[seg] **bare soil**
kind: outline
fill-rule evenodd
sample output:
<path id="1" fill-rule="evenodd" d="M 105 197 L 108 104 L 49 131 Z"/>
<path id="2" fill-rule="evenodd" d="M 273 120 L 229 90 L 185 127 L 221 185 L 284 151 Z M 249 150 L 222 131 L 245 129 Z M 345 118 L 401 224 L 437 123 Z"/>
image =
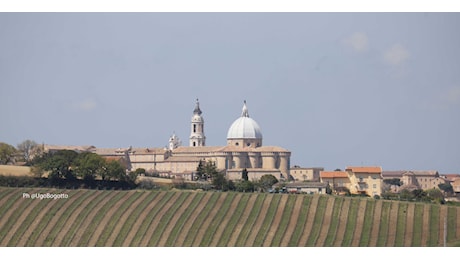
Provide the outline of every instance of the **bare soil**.
<path id="1" fill-rule="evenodd" d="M 148 246 L 148 244 L 151 238 L 161 219 L 164 214 L 174 205 L 181 194 L 181 192 L 177 192 L 173 197 L 169 199 L 169 200 L 155 217 L 152 222 L 149 226 L 139 246 L 144 247 Z"/>
<path id="2" fill-rule="evenodd" d="M 407 211 L 405 236 L 403 237 L 405 238 L 404 245 L 406 247 L 410 247 L 412 244 L 413 236 L 414 220 L 415 204 L 413 203 L 408 203 Z"/>
<path id="3" fill-rule="evenodd" d="M 358 211 L 356 224 L 354 233 L 353 238 L 351 244 L 352 247 L 358 247 L 360 242 L 363 228 L 364 220 L 366 209 L 367 201 L 366 199 L 362 199 L 358 207 Z"/>
<path id="4" fill-rule="evenodd" d="M 91 224 L 91 220 L 93 219 L 95 215 L 99 213 L 99 210 L 92 210 L 86 217 L 82 222 L 82 226 L 78 227 L 77 226 L 76 232 L 74 236 L 70 242 L 69 246 L 73 247 L 76 246 L 80 245 L 80 240 L 82 236 L 87 229 L 87 227 Z M 102 207 L 114 197 L 117 193 L 118 192 L 109 192 L 111 193 L 96 205 L 94 205 L 94 209 L 97 209 Z M 75 218 L 73 218 L 74 215 L 70 218 L 71 222 L 69 223 L 75 223 L 75 219 L 77 218 L 80 213 L 76 214 L 77 212 L 73 213 L 75 214 Z M 83 207 L 79 207 L 80 211 L 85 209 Z M 98 192 L 99 195 L 102 195 L 102 192 Z"/>
<path id="5" fill-rule="evenodd" d="M 124 247 L 129 247 L 131 243 L 138 231 L 140 227 L 145 220 L 146 218 L 158 203 L 160 201 L 161 201 L 166 194 L 166 192 L 160 192 L 152 201 L 145 209 L 140 215 L 138 219 L 134 223 L 133 227 L 132 228 L 125 239 L 122 245 Z"/>
<path id="6" fill-rule="evenodd" d="M 309 236 L 311 232 L 316 212 L 319 199 L 319 196 L 314 196 L 311 201 L 310 208 L 309 206 L 308 212 L 307 221 L 304 227 L 304 231 L 302 233 L 301 237 L 300 237 L 298 246 L 303 247 L 306 245 Z"/>
<path id="7" fill-rule="evenodd" d="M 178 220 L 184 212 L 189 206 L 195 197 L 197 193 L 190 193 L 190 195 L 186 198 L 181 207 L 178 208 L 178 209 L 169 222 L 164 230 L 163 234 L 167 234 L 160 237 L 160 239 L 158 242 L 157 246 L 162 247 L 164 247 L 169 236 L 169 235 L 174 227 L 177 223 Z"/>
<path id="8" fill-rule="evenodd" d="M 235 217 L 233 213 L 235 212 L 242 197 L 242 193 L 240 193 L 235 196 L 228 210 L 227 216 L 232 216 L 230 217 L 225 217 L 220 224 L 215 233 L 213 239 L 210 244 L 211 247 L 216 247 L 230 219 L 230 218 Z"/>
<path id="9" fill-rule="evenodd" d="M 429 229 L 430 225 L 430 206 L 431 205 L 428 204 L 424 205 L 423 216 L 423 224 L 421 238 L 421 246 L 426 246 L 428 242 Z"/>
<path id="10" fill-rule="evenodd" d="M 264 201 L 263 200 L 263 205 L 255 223 L 248 238 L 247 237 L 246 246 L 252 246 L 254 243 L 256 237 L 262 225 L 267 213 L 269 207 L 274 195 L 267 195 Z"/>
<path id="11" fill-rule="evenodd" d="M 217 202 L 216 201 L 216 206 L 212 209 L 207 218 L 202 224 L 202 228 L 200 228 L 195 239 L 191 245 L 196 247 L 199 246 L 209 225 L 210 225 L 213 219 L 219 211 L 225 200 L 228 195 L 228 193 L 223 193 L 219 198 Z"/>
<path id="12" fill-rule="evenodd" d="M 8 211 L 2 218 L 0 222 L 0 227 L 4 227 L 3 226 L 13 213 L 17 210 L 18 204 L 21 205 L 23 202 L 23 200 L 30 200 L 30 203 L 24 210 L 3 239 L 3 241 L 0 241 L 0 246 L 7 246 L 11 238 L 13 237 L 17 230 L 23 223 L 26 218 L 33 209 L 39 204 L 40 200 L 40 199 L 23 198 L 21 197 L 22 198 L 17 198 L 17 200 Z"/>
<path id="13" fill-rule="evenodd" d="M 236 243 L 239 235 L 245 223 L 246 222 L 240 221 L 239 220 L 235 227 L 227 246 L 231 247 L 235 246 Z M 243 220 L 247 220 L 251 211 L 254 206 L 255 202 L 258 197 L 258 193 L 257 195 L 250 196 L 250 197 L 244 210 L 243 214 L 242 214 L 240 219 Z"/>
<path id="14" fill-rule="evenodd" d="M 387 247 L 393 247 L 395 243 L 397 229 L 397 225 L 398 213 L 400 202 L 395 202 L 391 204 L 391 206 L 389 216 L 389 223 L 387 239 L 386 244 Z"/>
<path id="15" fill-rule="evenodd" d="M 209 201 L 212 195 L 212 193 L 208 193 L 203 197 L 202 201 L 197 207 L 195 211 L 195 214 L 192 214 L 188 220 L 184 225 L 180 233 L 177 238 L 175 245 L 176 246 L 182 246 L 190 229 L 198 216 L 202 211 L 206 205 Z"/>
<path id="16" fill-rule="evenodd" d="M 335 197 L 330 197 L 327 202 L 326 209 L 324 215 L 321 229 L 317 239 L 316 246 L 320 247 L 324 245 L 329 229 L 332 219 L 333 210 L 335 202 Z"/>
<path id="17" fill-rule="evenodd" d="M 266 237 L 264 241 L 263 246 L 266 247 L 270 246 L 276 233 L 278 227 L 284 214 L 283 214 L 289 195 L 285 195 L 283 196 L 282 196 L 276 212 L 273 220 L 267 233 Z"/>
<path id="18" fill-rule="evenodd" d="M 379 234 L 380 224 L 382 211 L 383 201 L 381 200 L 377 200 L 379 201 L 376 201 L 374 209 L 374 215 L 373 222 L 370 239 L 369 242 L 369 247 L 375 247 L 377 243 Z"/>
<path id="19" fill-rule="evenodd" d="M 284 237 L 281 241 L 280 247 L 284 247 L 288 246 L 290 240 L 295 230 L 298 219 L 299 216 L 302 209 L 302 204 L 304 196 L 296 196 L 296 199 L 289 222 L 289 226 L 288 224 Z"/>
<path id="20" fill-rule="evenodd" d="M 144 201 L 149 194 L 151 192 L 143 192 L 143 194 L 132 203 L 120 217 L 120 218 L 117 223 L 114 227 L 112 232 L 108 238 L 105 245 L 109 247 L 112 246 L 120 232 L 120 231 L 127 220 L 139 205 L 140 203 Z M 134 195 L 133 193 L 132 196 Z"/>
<path id="21" fill-rule="evenodd" d="M 347 228 L 348 214 L 350 208 L 351 200 L 350 198 L 345 198 L 342 207 L 339 218 L 338 228 L 336 233 L 334 246 L 341 246 L 342 243 L 344 238 L 345 232 Z"/>

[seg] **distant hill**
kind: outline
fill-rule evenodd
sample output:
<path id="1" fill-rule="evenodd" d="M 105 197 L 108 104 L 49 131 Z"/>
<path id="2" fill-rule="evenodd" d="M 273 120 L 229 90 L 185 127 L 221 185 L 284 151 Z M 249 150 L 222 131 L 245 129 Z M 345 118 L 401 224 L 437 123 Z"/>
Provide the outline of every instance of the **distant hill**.
<path id="1" fill-rule="evenodd" d="M 460 246 L 460 207 L 443 205 L 320 195 L 307 195 L 221 192 L 169 191 L 141 191 L 63 190 L 40 188 L 12 188 L 0 187 L 0 246 L 62 246 L 128 246 L 221 247 L 375 247 L 444 246 L 444 220 L 447 220 L 446 242 L 448 246 Z M 49 196 L 60 194 L 64 198 L 52 199 L 27 198 L 38 193 Z"/>

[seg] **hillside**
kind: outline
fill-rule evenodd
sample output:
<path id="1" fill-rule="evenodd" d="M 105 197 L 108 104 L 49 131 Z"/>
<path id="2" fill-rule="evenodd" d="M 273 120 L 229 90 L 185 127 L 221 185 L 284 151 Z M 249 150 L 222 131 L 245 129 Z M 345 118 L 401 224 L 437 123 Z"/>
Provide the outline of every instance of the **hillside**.
<path id="1" fill-rule="evenodd" d="M 460 207 L 428 204 L 318 195 L 299 195 L 256 193 L 174 191 L 140 191 L 59 190 L 40 188 L 12 188 L 0 187 L 0 246 L 25 246 L 29 247 L 56 246 L 119 246 L 142 247 L 146 246 L 205 247 L 322 247 L 326 246 L 343 247 L 377 247 L 444 246 L 444 220 L 447 219 L 447 246 L 460 246 Z M 67 198 L 51 199 L 26 198 L 37 193 L 63 194 Z"/>

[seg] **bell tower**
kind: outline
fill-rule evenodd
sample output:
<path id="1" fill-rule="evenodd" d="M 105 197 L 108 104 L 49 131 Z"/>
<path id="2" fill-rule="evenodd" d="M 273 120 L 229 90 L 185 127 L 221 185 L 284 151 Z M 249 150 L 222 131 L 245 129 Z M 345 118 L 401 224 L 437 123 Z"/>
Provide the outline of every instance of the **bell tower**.
<path id="1" fill-rule="evenodd" d="M 202 111 L 200 110 L 198 98 L 197 100 L 196 98 L 196 103 L 192 118 L 191 119 L 191 126 L 190 145 L 191 147 L 204 146 L 205 146 L 205 138 L 206 140 L 204 133 L 204 120 L 202 116 L 201 117 Z"/>

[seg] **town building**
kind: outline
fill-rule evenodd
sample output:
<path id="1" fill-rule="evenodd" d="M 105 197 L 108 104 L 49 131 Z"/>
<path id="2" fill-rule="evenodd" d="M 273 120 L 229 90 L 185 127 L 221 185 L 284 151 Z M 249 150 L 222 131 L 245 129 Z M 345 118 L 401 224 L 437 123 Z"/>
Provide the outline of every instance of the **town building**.
<path id="1" fill-rule="evenodd" d="M 382 176 L 383 180 L 392 179 L 399 179 L 403 184 L 399 187 L 395 187 L 395 191 L 398 192 L 401 190 L 406 189 L 410 190 L 419 189 L 426 190 L 435 188 L 439 188 L 438 184 L 444 183 L 448 183 L 448 180 L 445 178 L 440 176 L 438 172 L 434 170 L 423 171 L 405 170 L 399 171 L 383 171 Z"/>
<path id="2" fill-rule="evenodd" d="M 382 174 L 382 168 L 373 166 L 371 167 L 347 167 L 346 171 L 349 175 L 351 184 L 350 189 L 351 194 L 366 194 L 372 196 L 372 197 L 376 195 L 380 196 L 382 192 L 383 182 L 381 174 Z"/>
<path id="3" fill-rule="evenodd" d="M 370 196 L 381 195 L 382 191 L 382 179 L 381 174 L 382 172 L 381 167 L 347 167 L 345 171 L 320 171 L 320 178 L 321 182 L 329 184 L 330 188 L 337 194 L 343 193 L 347 189 L 351 194 L 366 194 Z"/>
<path id="4" fill-rule="evenodd" d="M 301 167 L 297 165 L 294 165 L 296 166 L 290 168 L 290 172 L 291 180 L 294 181 L 319 181 L 320 179 L 320 172 L 324 170 L 324 168 L 318 167 L 309 167 L 311 168 L 305 167 Z"/>
<path id="5" fill-rule="evenodd" d="M 263 146 L 263 137 L 261 129 L 257 122 L 249 116 L 249 111 L 245 100 L 241 114 L 230 126 L 227 133 L 226 146 L 206 146 L 206 139 L 203 113 L 197 98 L 190 123 L 190 129 L 189 146 L 183 146 L 179 138 L 174 133 L 169 139 L 168 146 L 164 147 L 142 148 L 97 148 L 93 146 L 72 146 L 61 147 L 48 146 L 49 150 L 61 148 L 93 152 L 105 157 L 120 157 L 125 161 L 129 171 L 134 171 L 139 168 L 143 168 L 148 172 L 163 176 L 193 180 L 197 168 L 200 161 L 205 162 L 212 161 L 219 171 L 223 172 L 229 180 L 241 180 L 243 168 L 248 171 L 249 180 L 256 180 L 266 174 L 272 174 L 279 180 L 289 180 L 290 160 L 291 151 L 277 146 Z"/>
<path id="6" fill-rule="evenodd" d="M 342 193 L 346 188 L 346 190 L 350 190 L 352 185 L 348 172 L 344 171 L 321 171 L 320 174 L 320 180 L 322 183 L 326 183 L 332 190 L 335 194 L 339 194 Z"/>

